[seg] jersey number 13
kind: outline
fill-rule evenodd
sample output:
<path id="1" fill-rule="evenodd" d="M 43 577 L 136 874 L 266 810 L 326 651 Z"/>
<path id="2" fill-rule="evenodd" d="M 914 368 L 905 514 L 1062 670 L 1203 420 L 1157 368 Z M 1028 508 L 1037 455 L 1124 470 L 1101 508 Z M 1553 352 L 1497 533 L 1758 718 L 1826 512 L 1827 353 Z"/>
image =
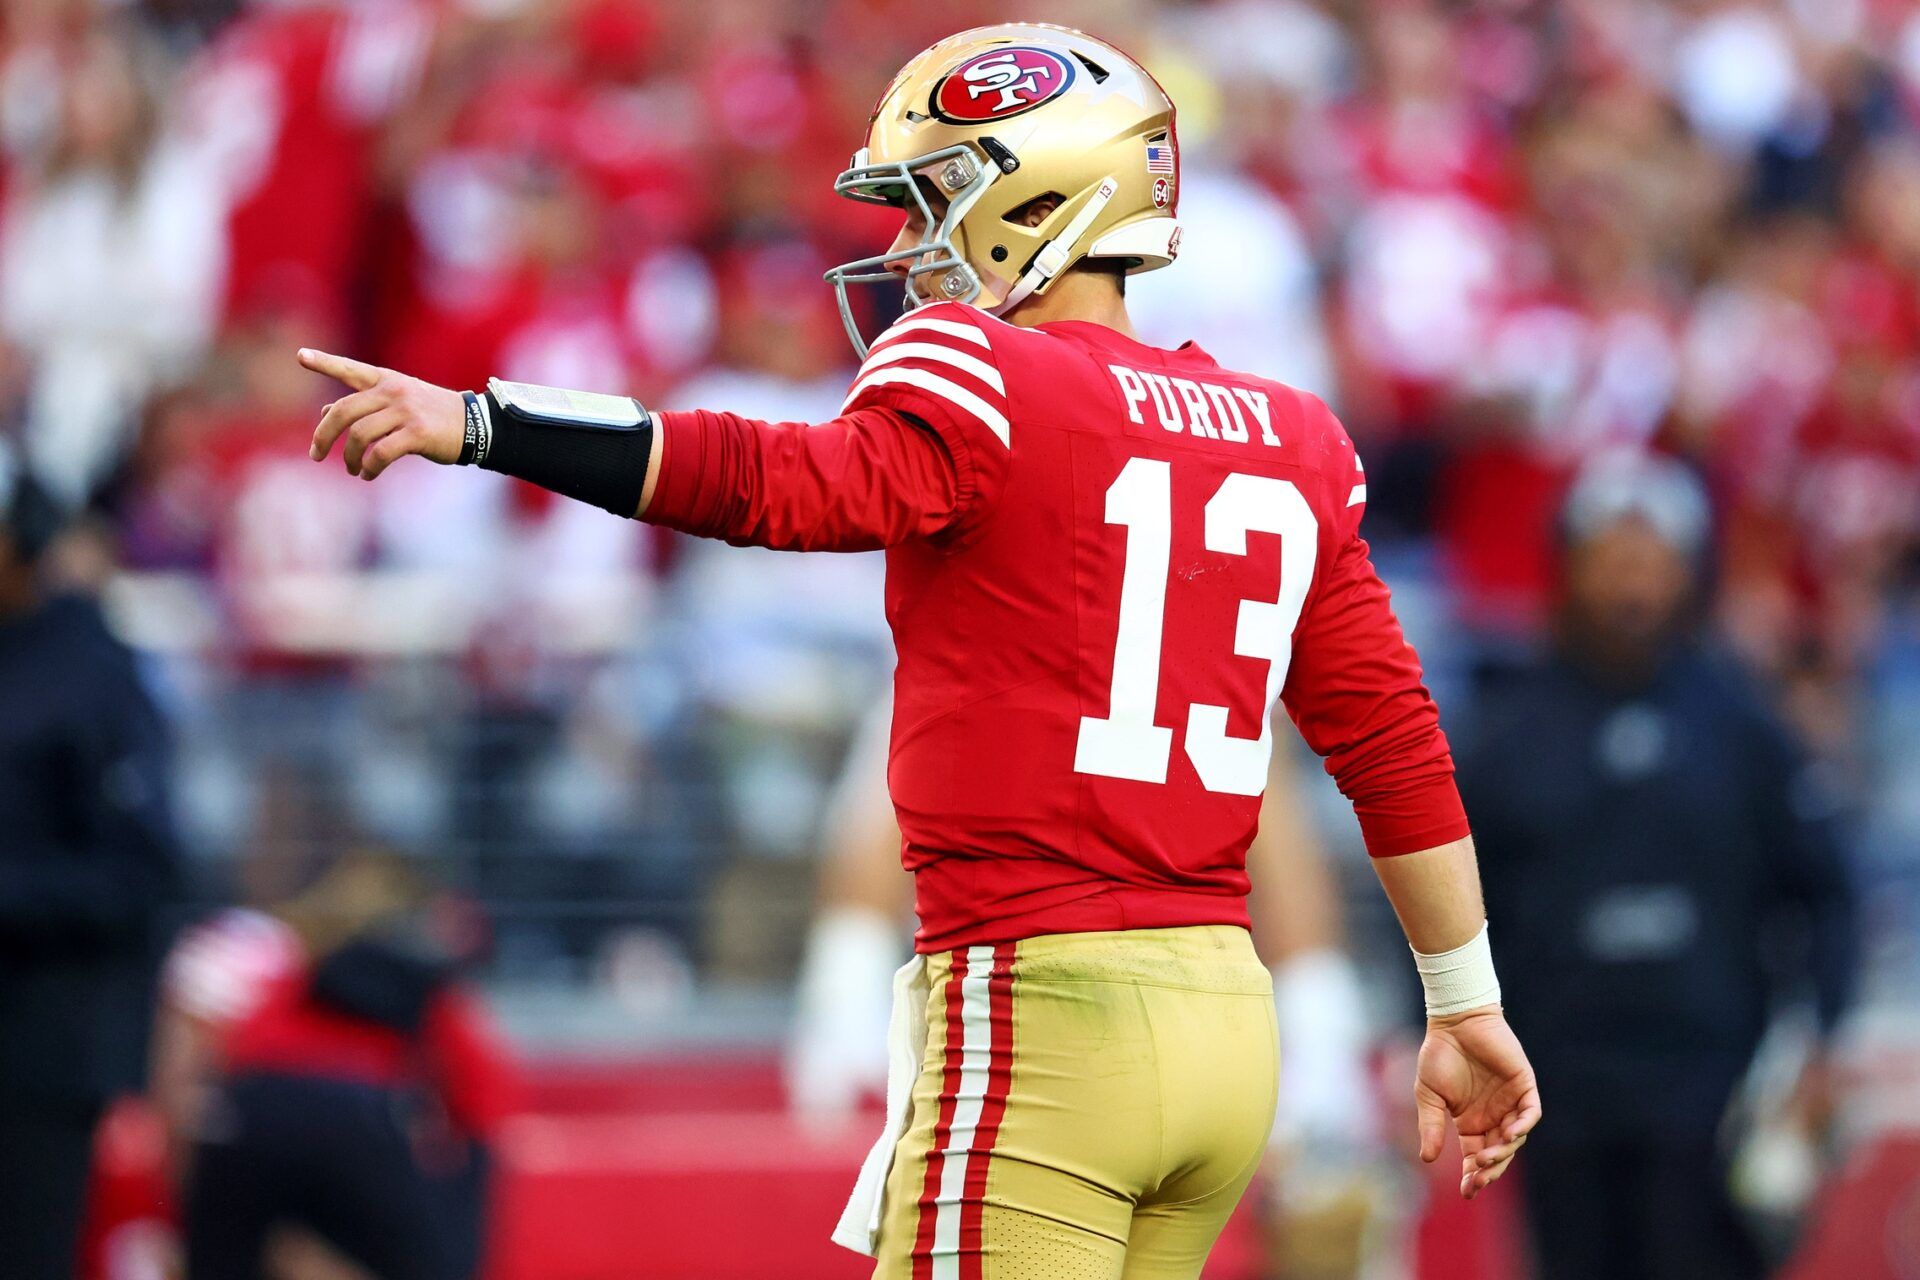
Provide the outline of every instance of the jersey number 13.
<path id="1" fill-rule="evenodd" d="M 1313 575 L 1317 551 L 1317 520 L 1295 484 L 1279 478 L 1233 473 L 1226 477 L 1204 508 L 1205 545 L 1210 552 L 1245 556 L 1250 532 L 1280 535 L 1280 580 L 1273 600 L 1240 600 L 1233 652 L 1269 663 L 1258 738 L 1244 739 L 1227 734 L 1228 707 L 1198 702 L 1188 706 L 1184 748 L 1203 785 L 1210 791 L 1255 797 L 1265 788 L 1272 745 L 1270 711 L 1285 682 L 1295 631 Z M 1127 463 L 1105 495 L 1105 521 L 1128 529 L 1107 716 L 1080 718 L 1075 772 L 1153 783 L 1166 782 L 1174 730 L 1155 723 L 1171 552 L 1172 490 L 1169 462 L 1136 457 Z"/>

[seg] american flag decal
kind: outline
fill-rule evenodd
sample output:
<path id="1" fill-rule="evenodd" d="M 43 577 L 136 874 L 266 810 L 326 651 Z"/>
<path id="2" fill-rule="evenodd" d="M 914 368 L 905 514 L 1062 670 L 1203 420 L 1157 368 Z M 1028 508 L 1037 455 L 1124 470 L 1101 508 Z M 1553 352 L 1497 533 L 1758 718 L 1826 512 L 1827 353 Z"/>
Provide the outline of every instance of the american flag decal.
<path id="1" fill-rule="evenodd" d="M 1151 142 L 1146 145 L 1146 154 L 1147 160 L 1146 169 L 1149 174 L 1159 174 L 1172 175 L 1175 171 L 1175 161 L 1173 147 L 1167 142 Z"/>

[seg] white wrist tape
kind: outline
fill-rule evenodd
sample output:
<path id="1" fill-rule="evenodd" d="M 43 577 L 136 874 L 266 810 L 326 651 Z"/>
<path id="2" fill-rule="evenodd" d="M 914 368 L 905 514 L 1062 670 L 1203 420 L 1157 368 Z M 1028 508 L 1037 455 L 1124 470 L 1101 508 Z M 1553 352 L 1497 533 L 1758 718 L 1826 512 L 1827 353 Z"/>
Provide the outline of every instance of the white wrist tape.
<path id="1" fill-rule="evenodd" d="M 1500 1002 L 1501 996 L 1491 957 L 1487 928 L 1485 924 L 1470 942 L 1448 951 L 1431 955 L 1413 951 L 1423 988 L 1427 1017 L 1441 1017 Z"/>

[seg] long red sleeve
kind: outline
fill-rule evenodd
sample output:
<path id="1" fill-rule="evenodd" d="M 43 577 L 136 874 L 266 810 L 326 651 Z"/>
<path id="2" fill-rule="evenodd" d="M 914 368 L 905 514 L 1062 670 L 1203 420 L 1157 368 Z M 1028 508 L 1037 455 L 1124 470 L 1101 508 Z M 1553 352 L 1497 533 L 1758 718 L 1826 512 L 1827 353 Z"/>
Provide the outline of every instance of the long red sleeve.
<path id="1" fill-rule="evenodd" d="M 523 1106 L 520 1077 L 508 1044 L 478 998 L 470 991 L 457 986 L 442 992 L 428 1009 L 423 1029 L 428 1056 L 450 1116 L 466 1133 L 481 1139 L 495 1138 L 503 1122 Z"/>
<path id="2" fill-rule="evenodd" d="M 866 407 L 822 424 L 772 423 L 704 410 L 662 413 L 655 419 L 664 436 L 655 491 L 643 518 L 653 523 L 738 544 L 785 550 L 863 551 L 883 548 L 939 533 L 954 523 L 970 502 L 973 490 L 971 463 L 956 442 L 894 409 Z"/>
<path id="3" fill-rule="evenodd" d="M 1455 783 L 1452 757 L 1416 655 L 1404 638 L 1385 587 L 1370 562 L 1367 543 L 1355 535 L 1340 549 L 1294 635 L 1293 660 L 1281 698 L 1294 722 L 1352 804 L 1370 854 L 1379 857 L 1411 853 L 1462 838 L 1470 831 Z"/>

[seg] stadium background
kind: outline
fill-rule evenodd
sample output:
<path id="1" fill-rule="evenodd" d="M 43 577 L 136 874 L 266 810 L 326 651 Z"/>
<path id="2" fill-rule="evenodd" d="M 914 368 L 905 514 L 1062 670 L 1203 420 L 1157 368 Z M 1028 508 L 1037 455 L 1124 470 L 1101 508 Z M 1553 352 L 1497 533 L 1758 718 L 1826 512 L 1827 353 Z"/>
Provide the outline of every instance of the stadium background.
<path id="1" fill-rule="evenodd" d="M 1842 1095 L 1856 1195 L 1824 1200 L 1809 1258 L 1912 1191 L 1920 945 L 1920 137 L 1920 8 L 1899 0 L 1228 0 L 1224 3 L 922 4 L 895 0 L 9 1 L 0 35 L 0 417 L 50 486 L 89 515 L 59 560 L 142 652 L 178 736 L 177 801 L 197 910 L 267 892 L 288 867 L 352 841 L 376 841 L 430 863 L 482 907 L 492 935 L 483 981 L 527 1068 L 530 1112 L 508 1128 L 498 1270 L 505 1277 L 859 1275 L 823 1241 L 868 1126 L 824 1133 L 785 1114 L 776 1067 L 810 909 L 826 798 L 860 716 L 886 678 L 877 565 L 696 547 L 479 474 L 405 465 L 376 487 L 306 463 L 303 442 L 329 389 L 290 360 L 298 344 L 348 351 L 456 387 L 496 374 L 793 419 L 831 416 L 852 364 L 819 272 L 890 239 L 892 222 L 830 194 L 874 95 L 909 53 L 965 24 L 1019 17 L 1083 24 L 1144 58 L 1182 108 L 1184 258 L 1131 291 L 1143 331 L 1318 390 L 1338 408 L 1368 461 L 1371 535 L 1449 717 L 1467 715 L 1467 669 L 1539 629 L 1552 577 L 1551 515 L 1566 476 L 1603 449 L 1652 444 L 1695 465 L 1716 501 L 1713 620 L 1841 782 L 1857 816 L 1849 851 L 1864 892 L 1865 969 Z M 1413 1007 L 1398 942 L 1344 813 L 1302 763 L 1338 865 L 1383 1029 L 1405 1032 Z M 1438 1192 L 1410 1251 L 1419 1275 L 1522 1275 L 1511 1206 L 1497 1198 L 1468 1220 Z M 1223 1245 L 1217 1275 L 1259 1275 L 1254 1225 Z"/>

